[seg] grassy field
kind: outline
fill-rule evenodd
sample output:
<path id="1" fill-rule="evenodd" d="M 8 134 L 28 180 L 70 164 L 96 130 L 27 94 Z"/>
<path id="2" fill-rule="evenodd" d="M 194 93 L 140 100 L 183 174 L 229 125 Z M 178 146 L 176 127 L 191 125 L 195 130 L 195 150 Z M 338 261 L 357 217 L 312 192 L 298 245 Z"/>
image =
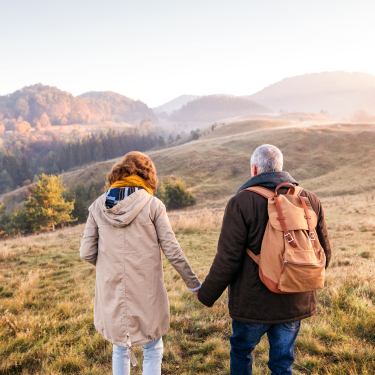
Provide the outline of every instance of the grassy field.
<path id="1" fill-rule="evenodd" d="M 93 307 L 95 268 L 80 260 L 78 251 L 84 226 L 78 226 L 51 233 L 0 242 L 0 374 L 110 374 L 112 346 L 96 333 L 93 323 Z M 294 374 L 333 374 L 338 375 L 375 374 L 375 250 L 375 192 L 353 196 L 333 197 L 323 199 L 333 250 L 332 266 L 327 271 L 326 288 L 318 293 L 319 302 L 318 315 L 304 321 L 296 343 L 296 361 L 294 367 Z M 231 331 L 225 295 L 220 298 L 211 309 L 205 308 L 196 301 L 171 266 L 164 260 L 165 278 L 171 309 L 171 329 L 164 338 L 165 348 L 162 374 L 229 374 L 229 338 Z M 216 251 L 216 247 L 223 211 L 222 207 L 215 209 L 200 209 L 170 213 L 170 219 L 185 253 L 199 277 L 204 280 Z M 268 343 L 264 338 L 255 351 L 254 374 L 261 375 L 267 374 Z M 137 365 L 132 374 L 141 374 L 141 366 Z M 136 348 L 137 358 L 142 359 L 141 348 Z"/>

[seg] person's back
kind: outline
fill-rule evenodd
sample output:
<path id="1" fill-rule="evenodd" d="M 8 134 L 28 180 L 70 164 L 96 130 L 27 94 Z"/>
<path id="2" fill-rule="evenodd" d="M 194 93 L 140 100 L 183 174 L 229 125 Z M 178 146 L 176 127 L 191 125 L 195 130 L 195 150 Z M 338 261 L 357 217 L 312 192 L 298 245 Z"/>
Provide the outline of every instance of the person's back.
<path id="1" fill-rule="evenodd" d="M 96 267 L 95 303 L 94 308 L 94 323 L 97 330 L 106 340 L 114 344 L 113 371 L 115 375 L 130 374 L 130 359 L 135 363 L 132 347 L 142 345 L 145 356 L 143 364 L 144 374 L 160 374 L 161 359 L 163 351 L 162 336 L 169 330 L 169 305 L 166 289 L 164 285 L 163 268 L 160 247 L 168 260 L 184 280 L 188 288 L 193 291 L 200 287 L 200 282 L 192 270 L 175 237 L 168 218 L 164 204 L 153 195 L 157 180 L 153 164 L 146 155 L 134 152 L 126 155 L 123 161 L 114 167 L 108 178 L 112 188 L 96 200 L 89 208 L 89 217 L 87 221 L 80 249 L 81 257 Z M 155 182 L 149 177 L 155 173 Z M 149 164 L 149 171 L 144 167 Z"/>
<path id="2" fill-rule="evenodd" d="M 206 306 L 212 306 L 228 286 L 229 299 L 228 303 L 230 316 L 233 320 L 233 334 L 231 338 L 231 374 L 251 374 L 252 360 L 251 353 L 263 335 L 267 331 L 270 343 L 270 359 L 269 366 L 273 374 L 291 374 L 291 367 L 294 357 L 293 352 L 294 342 L 300 326 L 300 320 L 312 316 L 316 311 L 316 291 L 291 294 L 279 294 L 271 292 L 262 282 L 258 273 L 258 266 L 246 252 L 247 247 L 257 256 L 260 252 L 264 233 L 268 222 L 267 199 L 256 193 L 244 189 L 254 186 L 262 186 L 273 191 L 280 183 L 287 182 L 297 185 L 296 181 L 287 173 L 282 171 L 282 153 L 270 144 L 259 147 L 261 153 L 254 152 L 252 159 L 252 178 L 240 188 L 237 194 L 228 202 L 225 212 L 216 256 L 209 273 L 198 295 L 199 300 Z M 316 195 L 304 189 L 300 195 L 308 198 L 318 218 L 317 233 L 321 244 L 325 252 L 328 266 L 330 258 L 330 246 L 322 207 Z M 265 170 L 269 165 L 273 170 L 263 172 L 261 168 L 257 168 L 255 163 L 261 164 L 256 157 L 265 159 Z"/>

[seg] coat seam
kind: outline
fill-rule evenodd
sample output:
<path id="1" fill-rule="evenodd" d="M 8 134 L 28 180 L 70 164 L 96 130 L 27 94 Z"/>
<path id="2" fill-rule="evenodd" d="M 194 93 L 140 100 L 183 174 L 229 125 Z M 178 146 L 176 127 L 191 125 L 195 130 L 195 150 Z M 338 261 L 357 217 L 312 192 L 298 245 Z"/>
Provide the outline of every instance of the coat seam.
<path id="1" fill-rule="evenodd" d="M 163 336 L 169 331 L 170 327 L 168 325 L 168 328 L 162 331 L 163 332 L 154 339 L 147 339 L 141 340 L 134 342 L 132 342 L 132 347 L 140 346 L 150 342 L 155 341 L 159 339 Z M 95 326 L 96 329 L 99 334 L 107 341 L 111 343 L 120 346 L 125 347 L 127 346 L 126 342 L 119 341 L 108 337 L 105 333 L 105 330 L 100 330 Z"/>
<path id="2" fill-rule="evenodd" d="M 267 321 L 263 320 L 250 319 L 242 317 L 238 317 L 230 313 L 230 317 L 235 320 L 246 323 L 267 324 L 273 324 L 271 325 L 279 324 L 283 324 L 302 320 L 310 317 L 316 314 L 317 310 L 316 308 L 310 312 L 300 316 L 287 319 L 280 319 Z"/>
<path id="3" fill-rule="evenodd" d="M 126 272 L 126 267 L 125 254 L 125 250 L 124 252 L 123 257 L 123 261 L 124 279 L 124 293 L 123 297 L 124 299 L 125 317 L 125 334 L 127 334 L 129 323 L 128 311 L 126 299 L 127 291 Z M 124 249 L 126 248 L 125 243 L 125 230 L 122 230 L 123 234 L 123 241 Z"/>

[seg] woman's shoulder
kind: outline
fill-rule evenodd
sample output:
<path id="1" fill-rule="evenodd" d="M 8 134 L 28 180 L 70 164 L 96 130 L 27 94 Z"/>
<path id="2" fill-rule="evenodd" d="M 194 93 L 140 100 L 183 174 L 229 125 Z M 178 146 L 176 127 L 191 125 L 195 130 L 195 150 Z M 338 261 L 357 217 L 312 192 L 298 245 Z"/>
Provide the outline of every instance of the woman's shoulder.
<path id="1" fill-rule="evenodd" d="M 106 193 L 103 193 L 102 195 L 97 198 L 97 199 L 92 202 L 88 209 L 89 211 L 89 212 L 93 213 L 94 212 L 102 209 L 103 207 L 104 209 L 104 205 L 106 197 Z"/>
<path id="2" fill-rule="evenodd" d="M 160 199 L 155 196 L 151 196 L 153 197 L 150 200 L 150 205 L 155 209 L 165 209 L 165 205 L 164 204 Z"/>

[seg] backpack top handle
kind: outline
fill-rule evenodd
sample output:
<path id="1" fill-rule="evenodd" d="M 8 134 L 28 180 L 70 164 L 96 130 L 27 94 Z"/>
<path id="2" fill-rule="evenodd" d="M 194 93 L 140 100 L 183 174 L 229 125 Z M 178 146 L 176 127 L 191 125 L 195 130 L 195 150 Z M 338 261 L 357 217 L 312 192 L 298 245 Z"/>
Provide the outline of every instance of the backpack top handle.
<path id="1" fill-rule="evenodd" d="M 286 182 L 284 183 L 282 183 L 277 186 L 275 190 L 275 197 L 279 196 L 278 195 L 278 193 L 277 193 L 279 188 L 286 186 L 290 186 L 290 189 L 288 190 L 288 194 L 294 195 L 295 191 L 295 187 L 292 183 Z"/>

